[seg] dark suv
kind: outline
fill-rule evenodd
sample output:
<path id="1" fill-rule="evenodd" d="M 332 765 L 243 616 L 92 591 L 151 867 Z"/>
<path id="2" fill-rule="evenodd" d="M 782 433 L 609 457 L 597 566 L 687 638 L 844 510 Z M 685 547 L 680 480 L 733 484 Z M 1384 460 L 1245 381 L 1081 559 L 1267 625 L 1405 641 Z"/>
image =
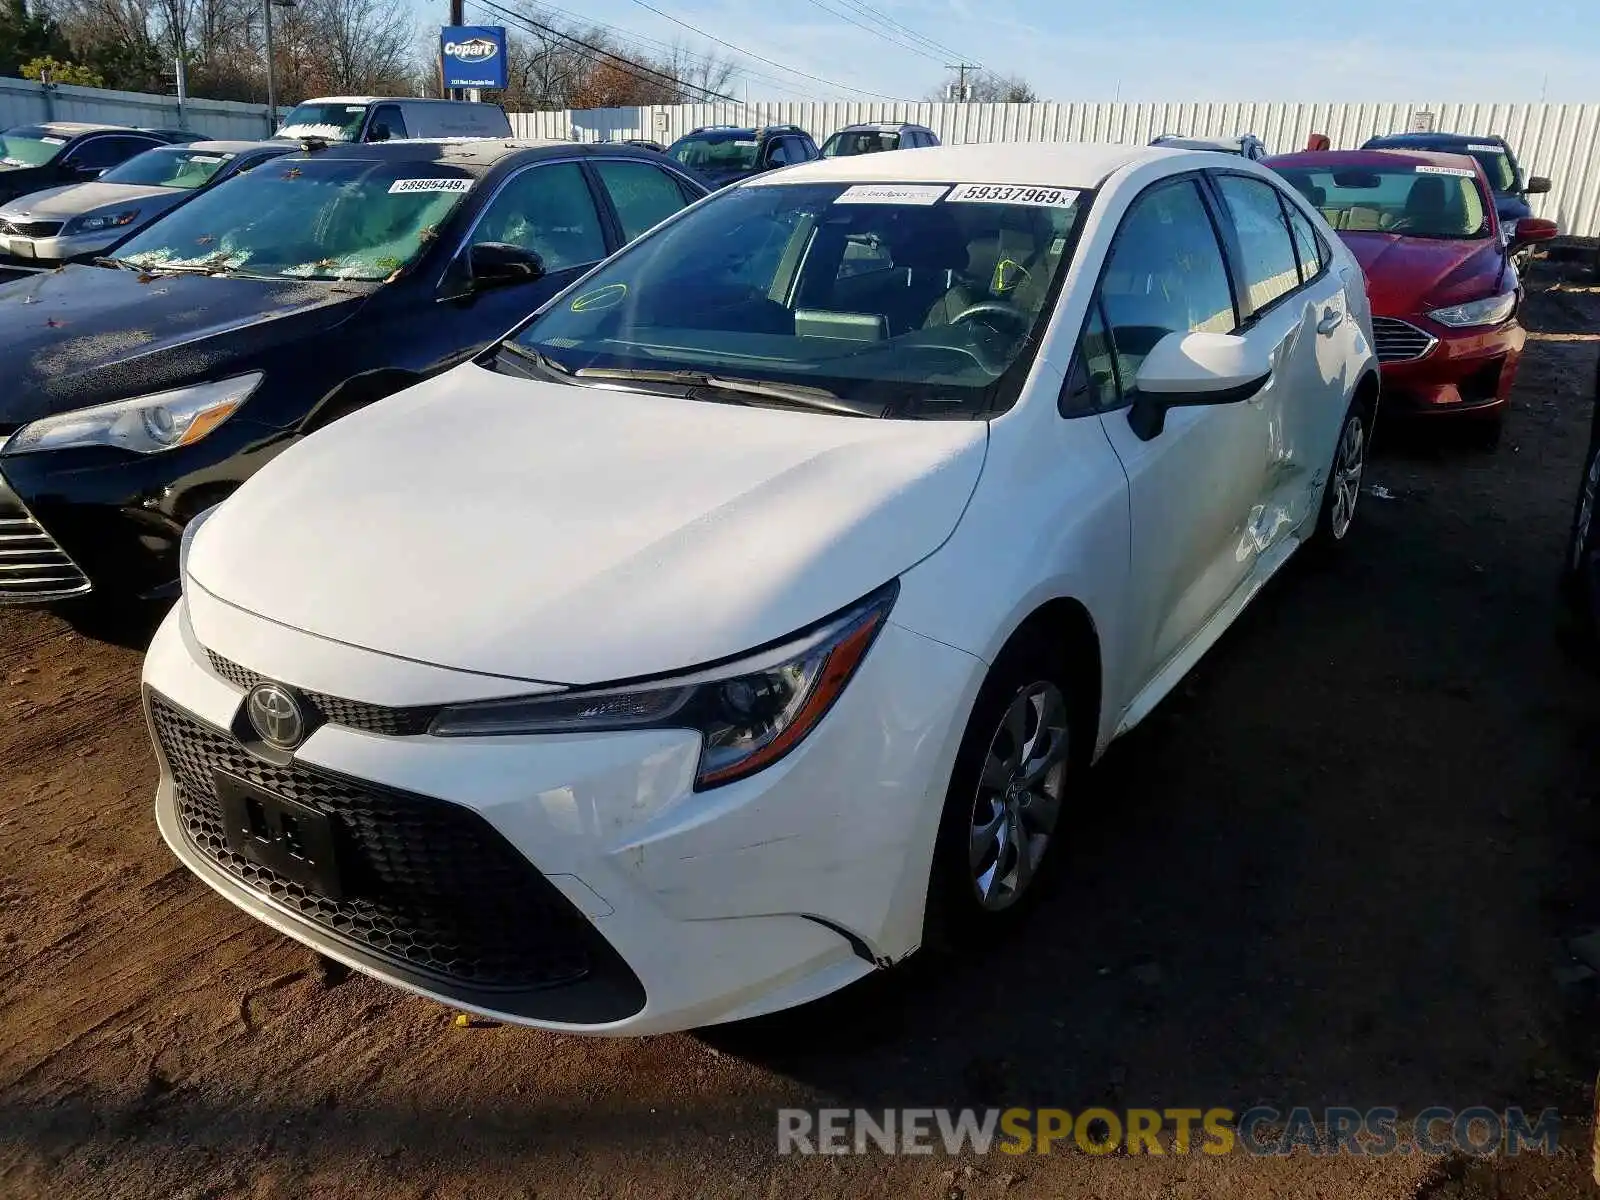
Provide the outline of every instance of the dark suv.
<path id="1" fill-rule="evenodd" d="M 674 142 L 666 153 L 679 164 L 692 170 L 715 189 L 766 171 L 819 158 L 819 150 L 811 136 L 796 125 L 771 125 L 766 127 L 712 126 L 698 128 Z"/>
<path id="2" fill-rule="evenodd" d="M 1495 206 L 1502 229 L 1512 229 L 1521 218 L 1534 216 L 1527 196 L 1551 191 L 1551 181 L 1539 176 L 1526 177 L 1508 143 L 1502 137 L 1441 133 L 1405 133 L 1369 138 L 1361 149 L 1404 150 L 1421 150 L 1471 155 L 1483 167 L 1492 189 Z"/>

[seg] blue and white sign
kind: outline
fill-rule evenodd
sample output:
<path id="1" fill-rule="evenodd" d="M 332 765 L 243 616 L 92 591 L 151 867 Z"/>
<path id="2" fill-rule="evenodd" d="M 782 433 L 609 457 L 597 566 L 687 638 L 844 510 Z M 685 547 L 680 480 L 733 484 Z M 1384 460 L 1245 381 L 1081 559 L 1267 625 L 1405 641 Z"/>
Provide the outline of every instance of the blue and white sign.
<path id="1" fill-rule="evenodd" d="M 507 85 L 506 46 L 506 31 L 504 27 L 484 26 L 442 27 L 441 34 L 441 57 L 445 88 L 504 89 Z"/>

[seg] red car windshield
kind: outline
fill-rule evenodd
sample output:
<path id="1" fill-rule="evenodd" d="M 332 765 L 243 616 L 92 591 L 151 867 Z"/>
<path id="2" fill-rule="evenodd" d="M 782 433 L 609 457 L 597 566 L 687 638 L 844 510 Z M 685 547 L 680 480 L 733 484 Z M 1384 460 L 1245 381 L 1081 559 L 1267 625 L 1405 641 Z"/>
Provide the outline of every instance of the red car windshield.
<path id="1" fill-rule="evenodd" d="M 1409 163 L 1391 166 L 1282 166 L 1277 172 L 1319 209 L 1332 227 L 1339 232 L 1383 232 L 1423 238 L 1456 239 L 1487 237 L 1489 232 L 1487 210 L 1476 174 L 1468 169 Z"/>

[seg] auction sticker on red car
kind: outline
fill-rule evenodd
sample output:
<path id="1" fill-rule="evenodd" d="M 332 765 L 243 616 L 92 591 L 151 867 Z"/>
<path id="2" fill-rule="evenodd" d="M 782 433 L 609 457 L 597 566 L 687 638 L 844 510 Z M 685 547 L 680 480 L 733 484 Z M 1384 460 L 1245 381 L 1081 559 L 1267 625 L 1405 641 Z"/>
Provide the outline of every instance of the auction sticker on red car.
<path id="1" fill-rule="evenodd" d="M 961 184 L 953 188 L 946 198 L 946 202 L 985 203 L 998 203 L 1061 208 L 1070 208 L 1076 203 L 1080 194 L 1077 190 L 1023 185 Z"/>
<path id="2" fill-rule="evenodd" d="M 1416 173 L 1449 176 L 1465 178 L 1475 178 L 1475 172 L 1469 169 L 1461 168 L 1426 165 L 1418 165 L 1415 169 Z"/>

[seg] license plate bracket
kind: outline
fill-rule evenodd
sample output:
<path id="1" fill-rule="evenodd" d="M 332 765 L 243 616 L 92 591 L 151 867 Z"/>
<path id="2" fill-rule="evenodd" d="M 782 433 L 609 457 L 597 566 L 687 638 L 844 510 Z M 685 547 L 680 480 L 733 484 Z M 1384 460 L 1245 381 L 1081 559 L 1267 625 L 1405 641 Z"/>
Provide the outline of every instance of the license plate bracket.
<path id="1" fill-rule="evenodd" d="M 327 815 L 294 800 L 271 792 L 220 770 L 214 774 L 214 787 L 222 810 L 227 843 L 235 853 L 330 900 L 343 899 L 344 889 L 336 857 L 332 823 Z"/>

